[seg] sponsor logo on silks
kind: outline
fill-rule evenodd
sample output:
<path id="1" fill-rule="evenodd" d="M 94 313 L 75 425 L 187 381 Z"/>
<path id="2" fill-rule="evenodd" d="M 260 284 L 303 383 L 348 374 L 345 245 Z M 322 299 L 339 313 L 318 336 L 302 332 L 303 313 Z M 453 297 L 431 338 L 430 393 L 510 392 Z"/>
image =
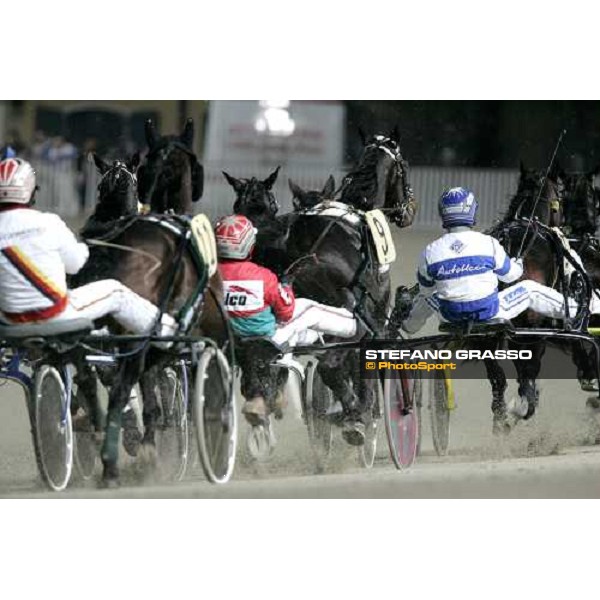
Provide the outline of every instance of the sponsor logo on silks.
<path id="1" fill-rule="evenodd" d="M 459 240 L 455 240 L 450 246 L 450 249 L 454 252 L 458 254 L 464 250 L 465 246 L 466 245 Z"/>
<path id="2" fill-rule="evenodd" d="M 467 273 L 471 273 L 488 270 L 487 266 L 483 265 L 464 264 L 462 265 L 455 264 L 448 268 L 444 266 L 445 265 L 440 266 L 437 272 L 437 277 L 452 275 L 458 275 Z"/>
<path id="3" fill-rule="evenodd" d="M 227 310 L 236 311 L 253 311 L 262 309 L 264 306 L 264 286 L 262 281 L 224 281 L 224 303 Z"/>
<path id="4" fill-rule="evenodd" d="M 526 289 L 522 286 L 519 286 L 504 295 L 504 299 L 505 301 L 510 300 L 525 293 Z"/>

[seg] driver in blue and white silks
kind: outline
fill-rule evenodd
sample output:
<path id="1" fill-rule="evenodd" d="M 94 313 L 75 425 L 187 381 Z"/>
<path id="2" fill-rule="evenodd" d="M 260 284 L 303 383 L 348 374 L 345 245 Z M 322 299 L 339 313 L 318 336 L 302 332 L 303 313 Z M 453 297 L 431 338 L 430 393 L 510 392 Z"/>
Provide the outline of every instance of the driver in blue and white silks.
<path id="1" fill-rule="evenodd" d="M 557 291 L 532 280 L 523 280 L 498 292 L 498 282 L 513 283 L 523 276 L 523 259 L 510 258 L 497 240 L 490 236 L 473 230 L 476 220 L 478 205 L 473 193 L 462 186 L 445 190 L 439 201 L 439 213 L 446 233 L 428 245 L 421 256 L 417 272 L 419 291 L 412 305 L 409 316 L 402 322 L 402 329 L 409 333 L 414 333 L 421 329 L 429 317 L 435 313 L 445 322 L 484 322 L 493 319 L 510 320 L 529 309 L 553 319 L 565 319 L 564 296 Z M 576 301 L 569 298 L 569 315 L 575 315 L 578 309 Z M 590 307 L 592 313 L 600 312 L 599 300 L 593 297 Z"/>

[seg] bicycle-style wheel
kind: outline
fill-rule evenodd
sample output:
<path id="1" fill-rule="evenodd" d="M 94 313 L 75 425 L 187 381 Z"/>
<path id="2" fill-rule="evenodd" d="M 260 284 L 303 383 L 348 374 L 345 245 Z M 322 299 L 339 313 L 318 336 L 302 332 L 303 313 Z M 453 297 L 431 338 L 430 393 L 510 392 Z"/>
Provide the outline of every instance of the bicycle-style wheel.
<path id="1" fill-rule="evenodd" d="M 374 381 L 374 385 L 375 383 L 373 405 L 365 417 L 365 443 L 357 449 L 359 462 L 364 468 L 368 469 L 372 468 L 376 457 L 379 427 L 378 427 L 381 416 L 381 404 L 383 400 L 383 389 L 379 380 Z"/>
<path id="2" fill-rule="evenodd" d="M 420 374 L 415 371 L 408 376 L 398 371 L 387 372 L 384 382 L 384 412 L 386 432 L 391 456 L 395 466 L 399 469 L 405 469 L 411 466 L 416 458 L 419 441 L 419 431 L 420 427 L 418 405 L 420 399 L 422 384 Z"/>
<path id="3" fill-rule="evenodd" d="M 49 365 L 42 365 L 36 369 L 30 401 L 30 415 L 36 460 L 41 477 L 48 488 L 54 491 L 63 491 L 68 484 L 71 475 L 73 462 L 73 438 L 72 423 L 66 391 L 62 378 L 58 370 Z"/>
<path id="4" fill-rule="evenodd" d="M 160 416 L 157 423 L 157 451 L 161 471 L 167 480 L 181 481 L 185 475 L 189 456 L 189 426 L 187 410 L 187 374 L 185 370 L 185 366 L 182 361 L 182 364 L 164 367 L 159 373 L 156 389 L 156 395 L 160 412 Z"/>
<path id="5" fill-rule="evenodd" d="M 87 398 L 81 389 L 77 387 L 76 392 L 74 389 L 74 394 L 76 401 L 77 410 L 73 424 L 74 446 L 74 463 L 78 476 L 85 481 L 92 479 L 99 456 L 99 451 L 96 439 L 96 435 L 91 417 L 92 411 Z"/>
<path id="6" fill-rule="evenodd" d="M 226 483 L 233 473 L 237 442 L 237 418 L 231 370 L 224 354 L 220 350 L 208 345 L 203 352 L 196 368 L 194 387 L 192 397 L 193 404 L 192 411 L 196 433 L 198 450 L 204 472 L 209 480 L 214 483 Z"/>
<path id="7" fill-rule="evenodd" d="M 446 455 L 449 444 L 450 421 L 452 394 L 452 381 L 448 375 L 444 372 L 436 372 L 434 377 L 429 382 L 429 407 L 431 424 L 432 438 L 435 451 L 440 456 Z"/>
<path id="8" fill-rule="evenodd" d="M 258 425 L 249 426 L 247 430 L 245 444 L 247 462 L 254 462 L 263 463 L 269 460 L 274 451 L 276 445 L 276 441 L 273 429 L 272 417 L 268 415 L 266 423 Z"/>
<path id="9" fill-rule="evenodd" d="M 332 419 L 328 414 L 335 401 L 333 393 L 323 382 L 317 370 L 317 363 L 312 361 L 307 365 L 304 386 L 304 399 L 303 403 L 309 440 L 313 453 L 313 458 L 318 469 L 324 469 L 330 456 L 333 444 L 333 426 Z"/>

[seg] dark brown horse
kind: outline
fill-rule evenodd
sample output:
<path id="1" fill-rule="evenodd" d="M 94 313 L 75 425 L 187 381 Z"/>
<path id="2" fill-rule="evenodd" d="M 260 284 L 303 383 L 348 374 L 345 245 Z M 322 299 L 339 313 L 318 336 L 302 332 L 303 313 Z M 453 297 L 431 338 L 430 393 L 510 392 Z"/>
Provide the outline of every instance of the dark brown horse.
<path id="1" fill-rule="evenodd" d="M 111 246 L 92 246 L 90 259 L 75 281 L 76 285 L 103 278 L 117 279 L 170 314 L 177 315 L 194 292 L 203 274 L 198 272 L 189 243 L 185 243 L 168 216 L 134 216 L 114 223 L 112 234 L 103 237 Z M 121 350 L 131 353 L 119 359 L 115 382 L 110 391 L 105 438 L 102 450 L 103 484 L 112 486 L 118 483 L 118 446 L 123 410 L 129 399 L 131 391 L 144 372 L 150 372 L 150 377 L 141 381 L 143 388 L 152 385 L 151 367 L 164 363 L 168 355 L 146 343 L 137 343 L 124 346 Z M 193 190 L 201 189 L 202 182 L 198 180 L 194 183 L 193 166 L 189 161 L 171 162 L 168 156 L 161 155 L 155 164 L 151 158 L 144 166 L 146 181 L 150 181 L 150 191 L 157 194 L 166 210 L 180 211 L 182 207 L 191 206 Z M 214 339 L 222 346 L 231 338 L 221 305 L 222 285 L 218 274 L 210 279 L 202 307 L 190 324 L 188 330 Z M 153 444 L 152 412 L 155 406 L 144 406 L 144 420 L 149 425 L 144 440 L 149 446 Z M 158 147 L 165 149 L 171 141 L 158 140 Z M 175 165 L 181 167 L 182 172 L 173 169 Z M 144 395 L 149 397 L 150 390 L 146 389 Z M 151 202 L 155 196 L 145 196 Z M 188 124 L 185 134 L 191 132 Z M 173 145 L 178 148 L 181 139 Z"/>
<path id="2" fill-rule="evenodd" d="M 524 277 L 564 292 L 565 283 L 562 277 L 562 264 L 559 245 L 556 236 L 549 227 L 561 226 L 564 207 L 563 200 L 563 187 L 559 168 L 556 164 L 549 173 L 527 169 L 522 164 L 517 191 L 501 221 L 486 232 L 499 240 L 509 255 L 513 257 L 522 256 L 524 260 Z M 527 410 L 524 418 L 529 419 L 535 412 L 539 394 L 536 383 L 541 367 L 541 361 L 545 351 L 545 342 L 536 342 L 527 346 L 533 353 L 533 359 L 525 361 L 515 361 L 519 386 L 518 393 L 521 399 L 527 403 Z M 507 410 L 504 395 L 507 385 L 505 373 L 496 361 L 486 358 L 485 365 L 493 393 L 492 410 L 494 417 L 494 430 L 498 432 L 508 429 Z M 527 311 L 512 321 L 516 327 L 554 327 L 553 322 L 532 311 Z"/>

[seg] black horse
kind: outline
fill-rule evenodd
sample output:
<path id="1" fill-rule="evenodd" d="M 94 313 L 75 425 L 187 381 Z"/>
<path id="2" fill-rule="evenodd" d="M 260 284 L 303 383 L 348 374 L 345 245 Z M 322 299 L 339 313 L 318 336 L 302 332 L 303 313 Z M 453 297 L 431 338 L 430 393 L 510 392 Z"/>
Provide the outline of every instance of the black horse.
<path id="1" fill-rule="evenodd" d="M 561 176 L 564 182 L 565 210 L 564 229 L 568 233 L 571 246 L 576 250 L 590 279 L 590 283 L 595 293 L 599 293 L 600 287 L 600 242 L 596 236 L 600 211 L 600 189 L 594 186 L 594 177 L 600 173 L 600 167 L 588 172 L 572 173 L 561 172 Z M 578 377 L 583 391 L 595 391 L 598 385 L 595 358 L 592 352 L 581 344 L 574 344 L 573 351 L 573 357 L 578 370 Z M 600 318 L 596 315 L 591 315 L 589 324 L 593 327 L 600 327 Z"/>
<path id="2" fill-rule="evenodd" d="M 306 191 L 290 179 L 288 180 L 289 188 L 293 195 L 292 202 L 295 210 L 300 211 L 312 208 L 326 199 L 333 199 L 335 191 L 335 179 L 331 174 L 325 184 L 322 190 L 310 190 Z"/>
<path id="3" fill-rule="evenodd" d="M 511 257 L 522 256 L 524 260 L 524 278 L 533 280 L 564 293 L 566 284 L 563 275 L 561 245 L 551 228 L 560 226 L 564 209 L 563 186 L 559 168 L 556 164 L 549 173 L 527 169 L 521 164 L 520 178 L 516 194 L 511 200 L 506 213 L 502 220 L 486 232 L 499 240 Z M 518 395 L 528 404 L 524 419 L 530 419 L 535 412 L 539 394 L 536 383 L 546 346 L 543 341 L 533 343 L 527 347 L 533 352 L 532 360 L 514 361 L 518 380 Z M 498 363 L 490 359 L 484 361 L 493 394 L 492 408 L 495 432 L 508 429 L 506 406 L 504 395 L 507 385 L 505 373 Z M 550 320 L 531 311 L 527 311 L 512 321 L 516 327 L 533 327 L 554 326 Z M 488 345 L 494 345 L 493 339 Z"/>
<path id="4" fill-rule="evenodd" d="M 148 150 L 144 163 L 137 172 L 139 195 L 143 203 L 149 205 L 152 212 L 164 214 L 169 210 L 176 214 L 192 214 L 193 210 L 192 202 L 197 202 L 202 196 L 204 183 L 204 169 L 197 159 L 193 151 L 194 126 L 192 119 L 188 119 L 181 134 L 159 136 L 152 121 L 146 121 L 145 131 Z"/>
<path id="5" fill-rule="evenodd" d="M 377 262 L 363 221 L 356 212 L 380 207 L 397 226 L 402 227 L 411 225 L 417 206 L 408 181 L 407 165 L 400 154 L 397 129 L 389 136 L 375 136 L 369 140 L 358 164 L 346 177 L 343 184 L 341 201 L 347 206 L 350 219 L 298 212 L 276 219 L 276 204 L 266 193 L 261 197 L 255 180 L 235 180 L 230 176 L 226 176 L 238 195 L 233 210 L 252 219 L 259 215 L 261 219 L 253 222 L 267 229 L 270 234 L 275 231 L 284 251 L 284 258 L 276 267 L 277 272 L 287 271 L 298 297 L 306 297 L 325 304 L 347 308 L 359 314 L 375 333 L 383 333 L 388 316 L 390 296 L 390 279 L 389 268 L 380 266 Z M 369 409 L 372 401 L 372 390 L 361 390 L 357 351 L 329 351 L 319 362 L 319 373 L 343 407 L 348 442 L 362 443 L 361 435 L 356 435 L 363 413 Z M 273 235 L 267 239 L 272 245 Z"/>

